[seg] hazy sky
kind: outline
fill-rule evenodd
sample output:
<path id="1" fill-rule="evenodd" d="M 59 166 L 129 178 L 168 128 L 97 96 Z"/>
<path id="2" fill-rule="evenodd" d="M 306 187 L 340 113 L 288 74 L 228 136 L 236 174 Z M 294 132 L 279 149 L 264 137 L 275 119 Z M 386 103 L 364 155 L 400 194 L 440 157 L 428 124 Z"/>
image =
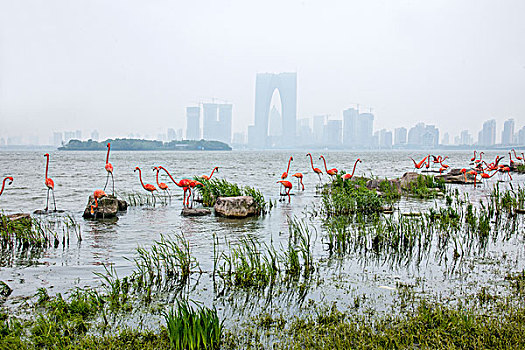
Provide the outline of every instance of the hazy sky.
<path id="1" fill-rule="evenodd" d="M 204 99 L 215 97 L 234 103 L 234 131 L 244 131 L 254 120 L 255 73 L 294 71 L 298 73 L 298 118 L 327 113 L 340 120 L 343 110 L 356 103 L 373 107 L 376 129 L 412 126 L 417 121 L 432 123 L 454 135 L 466 128 L 473 130 L 475 139 L 484 119 L 495 118 L 498 122 L 498 139 L 504 120 L 513 116 L 519 129 L 525 122 L 525 0 L 364 1 L 294 0 L 235 1 L 205 0 L 182 1 L 170 0 L 0 0 L 0 136 L 34 134 L 46 143 L 52 131 L 81 129 L 85 133 L 97 128 L 101 137 L 124 136 L 134 131 L 155 136 L 169 127 L 185 129 L 185 107 Z"/>

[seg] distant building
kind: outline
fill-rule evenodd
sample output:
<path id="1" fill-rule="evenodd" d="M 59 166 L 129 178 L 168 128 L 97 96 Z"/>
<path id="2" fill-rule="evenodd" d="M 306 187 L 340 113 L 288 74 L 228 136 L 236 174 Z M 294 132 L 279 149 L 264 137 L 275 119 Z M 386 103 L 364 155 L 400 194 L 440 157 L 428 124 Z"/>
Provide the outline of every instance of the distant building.
<path id="1" fill-rule="evenodd" d="M 326 116 L 324 115 L 318 115 L 313 117 L 313 134 L 314 142 L 319 145 L 323 142 L 324 129 Z"/>
<path id="2" fill-rule="evenodd" d="M 218 140 L 218 105 L 214 103 L 203 103 L 203 139 L 208 140 Z"/>
<path id="3" fill-rule="evenodd" d="M 343 110 L 343 145 L 348 147 L 357 146 L 359 141 L 358 140 L 358 129 L 359 113 L 357 109 L 353 108 L 348 108 L 350 109 Z"/>
<path id="4" fill-rule="evenodd" d="M 372 145 L 373 129 L 373 125 L 374 117 L 372 113 L 361 113 L 359 115 L 357 132 L 358 146 L 363 147 L 369 147 Z"/>
<path id="5" fill-rule="evenodd" d="M 233 104 L 218 104 L 218 121 L 217 140 L 230 144 L 232 136 L 232 114 Z"/>
<path id="6" fill-rule="evenodd" d="M 342 120 L 328 120 L 326 125 L 324 129 L 323 142 L 326 146 L 334 146 L 336 147 L 341 145 L 342 141 Z"/>
<path id="7" fill-rule="evenodd" d="M 450 137 L 448 132 L 446 132 L 443 136 L 441 143 L 441 144 L 445 145 L 449 145 L 450 141 Z"/>
<path id="8" fill-rule="evenodd" d="M 525 126 L 518 131 L 517 141 L 518 145 L 523 146 L 525 145 Z"/>
<path id="9" fill-rule="evenodd" d="M 241 132 L 235 132 L 233 135 L 232 142 L 233 144 L 242 145 L 246 143 L 245 134 Z"/>
<path id="10" fill-rule="evenodd" d="M 91 139 L 94 141 L 98 141 L 99 139 L 99 134 L 97 130 L 93 130 L 91 133 Z"/>
<path id="11" fill-rule="evenodd" d="M 56 146 L 61 146 L 63 141 L 63 133 L 61 132 L 53 132 L 53 145 Z"/>
<path id="12" fill-rule="evenodd" d="M 172 141 L 177 140 L 177 138 L 176 131 L 172 128 L 168 128 L 167 131 L 167 140 L 168 142 Z"/>
<path id="13" fill-rule="evenodd" d="M 75 132 L 70 131 L 66 131 L 65 133 L 64 131 L 64 141 L 66 144 L 71 140 L 76 138 L 76 136 Z"/>
<path id="14" fill-rule="evenodd" d="M 280 137 L 282 134 L 282 119 L 281 114 L 274 104 L 271 110 L 269 116 L 269 136 L 274 137 Z"/>
<path id="15" fill-rule="evenodd" d="M 501 144 L 504 145 L 509 145 L 513 144 L 514 132 L 515 124 L 514 119 L 511 118 L 504 122 L 504 127 L 502 133 L 502 140 Z"/>
<path id="16" fill-rule="evenodd" d="M 382 149 L 391 149 L 393 144 L 392 136 L 392 132 L 385 129 L 381 129 L 379 133 L 379 147 Z"/>
<path id="17" fill-rule="evenodd" d="M 435 147 L 439 145 L 439 130 L 433 125 L 426 125 L 423 123 L 418 123 L 408 131 L 408 144 L 412 146 L 419 147 L 424 147 L 431 148 Z"/>
<path id="18" fill-rule="evenodd" d="M 75 139 L 80 140 L 82 140 L 82 134 L 80 130 L 76 130 L 75 133 Z"/>
<path id="19" fill-rule="evenodd" d="M 478 144 L 482 146 L 491 146 L 495 144 L 496 138 L 496 121 L 497 120 L 494 119 L 484 122 L 483 127 L 479 134 L 478 135 Z"/>
<path id="20" fill-rule="evenodd" d="M 308 118 L 302 118 L 297 120 L 297 126 L 296 126 L 298 142 L 299 145 L 312 145 L 313 143 L 313 137 L 312 130 L 310 127 L 310 119 Z"/>
<path id="21" fill-rule="evenodd" d="M 399 127 L 401 128 L 396 128 L 394 131 L 394 145 L 398 146 L 399 145 L 406 145 L 407 143 L 407 129 L 403 127 Z"/>
<path id="22" fill-rule="evenodd" d="M 412 146 L 418 146 L 422 145 L 422 138 L 425 131 L 425 124 L 423 123 L 419 123 L 410 129 L 408 133 L 408 138 L 407 143 Z"/>
<path id="23" fill-rule="evenodd" d="M 473 138 L 471 134 L 470 134 L 468 130 L 463 130 L 460 134 L 459 141 L 458 145 L 472 145 L 473 143 Z"/>
<path id="24" fill-rule="evenodd" d="M 0 138 L 0 147 L 4 147 L 6 143 L 5 144 L 5 139 L 4 138 Z"/>
<path id="25" fill-rule="evenodd" d="M 200 107 L 196 107 L 186 107 L 186 117 L 187 121 L 186 126 L 186 140 L 201 140 L 200 125 Z"/>

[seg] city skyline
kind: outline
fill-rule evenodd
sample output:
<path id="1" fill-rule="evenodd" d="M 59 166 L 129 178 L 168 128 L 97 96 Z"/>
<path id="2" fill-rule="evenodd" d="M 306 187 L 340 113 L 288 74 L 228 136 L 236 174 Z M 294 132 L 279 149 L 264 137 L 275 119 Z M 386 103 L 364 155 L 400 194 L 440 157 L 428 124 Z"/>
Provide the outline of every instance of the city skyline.
<path id="1" fill-rule="evenodd" d="M 324 115 L 341 116 L 341 112 L 358 102 L 374 108 L 376 130 L 392 130 L 400 125 L 437 124 L 443 134 L 469 129 L 477 135 L 482 121 L 495 118 L 500 127 L 511 117 L 518 126 L 524 122 L 525 108 L 521 96 L 525 88 L 525 37 L 525 24 L 519 15 L 525 12 L 525 3 L 517 1 L 403 2 L 399 3 L 336 1 L 329 4 L 313 1 L 268 2 L 249 4 L 239 0 L 230 1 L 227 6 L 208 0 L 195 3 L 119 1 L 109 3 L 98 0 L 69 2 L 29 0 L 23 3 L 3 1 L 0 6 L 0 133 L 3 138 L 25 136 L 46 144 L 54 131 L 80 130 L 87 136 L 95 126 L 101 137 L 121 137 L 129 134 L 154 135 L 166 132 L 164 126 L 185 130 L 185 108 L 202 97 L 227 98 L 234 106 L 232 133 L 242 132 L 254 123 L 254 90 L 257 72 L 297 72 L 297 118 Z M 139 28 L 129 23 L 142 23 Z"/>

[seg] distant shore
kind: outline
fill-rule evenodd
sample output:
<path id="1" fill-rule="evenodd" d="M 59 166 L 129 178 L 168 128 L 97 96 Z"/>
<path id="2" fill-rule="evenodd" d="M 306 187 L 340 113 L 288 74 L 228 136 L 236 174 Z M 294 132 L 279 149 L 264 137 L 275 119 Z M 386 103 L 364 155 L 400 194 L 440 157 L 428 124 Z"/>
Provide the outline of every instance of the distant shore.
<path id="1" fill-rule="evenodd" d="M 196 140 L 187 140 L 166 142 L 138 139 L 109 139 L 104 141 L 99 142 L 91 140 L 85 141 L 71 140 L 65 145 L 58 148 L 58 150 L 65 151 L 106 151 L 107 143 L 111 143 L 111 150 L 136 151 L 231 151 L 232 149 L 228 144 L 218 141 Z"/>

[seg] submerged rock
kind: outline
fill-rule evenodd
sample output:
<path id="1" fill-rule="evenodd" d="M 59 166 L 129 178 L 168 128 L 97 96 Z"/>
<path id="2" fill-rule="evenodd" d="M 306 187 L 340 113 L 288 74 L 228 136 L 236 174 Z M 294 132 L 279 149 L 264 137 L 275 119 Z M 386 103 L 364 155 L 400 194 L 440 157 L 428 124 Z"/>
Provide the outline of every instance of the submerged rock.
<path id="1" fill-rule="evenodd" d="M 251 216 L 256 216 L 260 214 L 260 210 L 258 206 L 253 197 L 249 196 L 238 196 L 234 197 L 218 197 L 214 207 L 216 216 L 221 216 L 233 218 L 243 218 Z"/>
<path id="2" fill-rule="evenodd" d="M 32 227 L 32 219 L 30 214 L 24 213 L 17 213 L 15 214 L 6 215 L 6 216 L 10 221 L 18 225 L 20 225 L 24 226 L 29 229 L 33 228 Z"/>
<path id="3" fill-rule="evenodd" d="M 211 212 L 209 209 L 203 208 L 186 208 L 186 207 L 181 211 L 181 215 L 186 216 L 203 216 L 211 214 Z"/>
<path id="4" fill-rule="evenodd" d="M 5 282 L 1 281 L 0 282 L 0 303 L 1 303 L 5 302 L 7 298 L 12 292 L 12 290 Z"/>

